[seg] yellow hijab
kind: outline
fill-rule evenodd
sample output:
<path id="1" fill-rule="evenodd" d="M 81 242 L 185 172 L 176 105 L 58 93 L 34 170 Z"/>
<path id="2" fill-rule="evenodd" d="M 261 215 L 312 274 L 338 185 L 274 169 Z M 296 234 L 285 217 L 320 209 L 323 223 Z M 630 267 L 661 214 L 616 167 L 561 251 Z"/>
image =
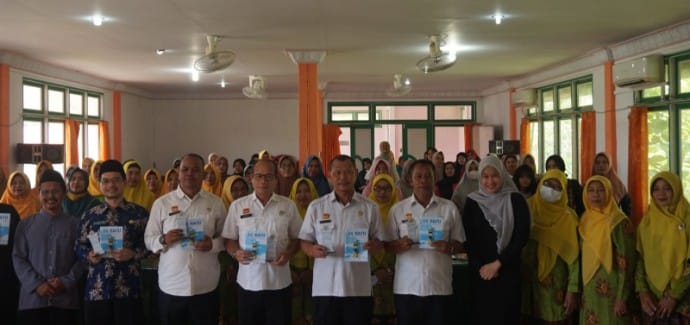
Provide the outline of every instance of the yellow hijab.
<path id="1" fill-rule="evenodd" d="M 222 193 L 223 184 L 221 179 L 220 170 L 213 164 L 210 163 L 205 165 L 204 170 L 204 178 L 202 186 L 202 189 L 210 193 L 220 197 Z M 215 182 L 211 184 L 205 180 L 205 176 L 208 171 L 212 171 L 215 177 Z"/>
<path id="2" fill-rule="evenodd" d="M 302 218 L 303 219 L 306 214 L 307 207 L 300 207 L 296 197 L 298 188 L 301 183 L 305 181 L 308 186 L 311 194 L 311 198 L 310 202 L 320 197 L 319 196 L 315 186 L 313 182 L 309 179 L 305 177 L 301 177 L 294 181 L 289 194 L 289 198 L 294 202 Z"/>
<path id="3" fill-rule="evenodd" d="M 643 257 L 645 270 L 651 283 L 658 291 L 663 292 L 671 280 L 676 280 L 683 276 L 685 270 L 684 265 L 689 256 L 688 243 L 688 223 L 690 219 L 690 205 L 683 195 L 682 183 L 678 176 L 669 172 L 660 172 L 651 179 L 650 194 L 655 182 L 661 179 L 665 180 L 672 187 L 673 193 L 671 207 L 667 209 L 660 206 L 652 199 L 647 213 L 642 219 L 638 227 L 638 234 L 637 249 Z"/>
<path id="4" fill-rule="evenodd" d="M 149 212 L 154 200 L 154 196 L 148 189 L 145 183 L 145 178 L 144 180 L 143 175 L 136 186 L 130 186 L 126 184 L 124 190 L 124 198 L 128 201 L 139 205 L 143 207 Z M 131 160 L 124 164 L 123 168 L 126 174 L 130 167 L 136 166 L 141 170 L 143 170 L 138 162 Z"/>
<path id="5" fill-rule="evenodd" d="M 171 180 L 171 176 L 174 172 L 176 175 L 176 177 L 179 177 L 178 169 L 172 168 L 166 172 L 162 186 L 160 191 L 162 196 L 163 195 L 169 192 L 168 188 Z"/>
<path id="6" fill-rule="evenodd" d="M 149 190 L 155 198 L 157 198 L 162 195 L 162 183 L 161 179 L 160 174 L 156 169 L 152 168 L 150 169 L 149 169 L 145 172 L 143 180 L 145 184 L 147 183 L 147 179 L 149 175 L 153 173 L 158 180 L 159 184 L 159 188 L 154 192 L 149 189 Z M 148 189 L 148 184 L 147 187 Z"/>
<path id="7" fill-rule="evenodd" d="M 243 182 L 247 185 L 248 190 L 252 189 L 244 178 L 238 175 L 232 175 L 227 178 L 223 184 L 221 196 L 222 201 L 225 205 L 226 209 L 229 208 L 230 204 L 237 198 L 233 197 L 231 191 L 232 186 L 235 182 L 239 180 Z"/>
<path id="8" fill-rule="evenodd" d="M 573 263 L 579 255 L 579 245 L 577 235 L 577 214 L 568 207 L 567 194 L 567 182 L 566 175 L 558 169 L 551 169 L 545 173 L 539 182 L 536 193 L 528 201 L 533 223 L 530 237 L 538 243 L 537 251 L 538 265 L 538 277 L 540 281 L 544 281 L 555 265 L 559 255 L 567 264 Z M 562 186 L 561 196 L 559 201 L 552 203 L 547 202 L 542 198 L 540 193 L 545 181 L 550 179 L 556 179 Z"/>
<path id="9" fill-rule="evenodd" d="M 384 226 L 386 226 L 388 221 L 388 216 L 390 208 L 401 199 L 399 195 L 393 179 L 390 175 L 382 173 L 376 176 L 371 183 L 372 184 L 370 193 L 368 196 L 369 199 L 376 203 L 379 208 L 379 212 Z M 388 202 L 383 202 L 379 201 L 376 197 L 374 187 L 382 180 L 388 183 L 392 188 L 391 196 Z"/>
<path id="10" fill-rule="evenodd" d="M 611 232 L 619 223 L 627 218 L 619 208 L 614 197 L 613 187 L 610 181 L 604 176 L 594 175 L 586 183 L 583 189 L 583 197 L 584 205 L 586 209 L 580 220 L 578 228 L 582 240 L 582 275 L 583 283 L 587 284 L 593 277 L 601 265 L 603 266 L 607 273 L 611 273 L 613 258 L 613 253 L 611 237 Z M 605 202 L 602 208 L 596 208 L 592 207 L 587 195 L 588 187 L 594 182 L 599 182 L 605 188 Z"/>
<path id="11" fill-rule="evenodd" d="M 41 207 L 38 195 L 30 187 L 30 182 L 28 176 L 24 173 L 20 171 L 14 171 L 8 179 L 5 191 L 0 199 L 0 203 L 3 203 L 11 205 L 16 209 L 19 215 L 22 220 L 27 217 L 39 212 Z M 12 180 L 16 177 L 21 177 L 24 179 L 26 186 L 25 195 L 21 197 L 16 196 L 11 193 L 11 186 Z"/>
<path id="12" fill-rule="evenodd" d="M 100 190 L 99 184 L 100 184 L 98 175 L 96 175 L 96 170 L 100 170 L 100 167 L 103 162 L 102 160 L 98 160 L 92 164 L 91 169 L 89 172 L 89 183 L 88 190 L 89 194 L 95 197 L 97 196 L 101 196 L 103 195 Z"/>
<path id="13" fill-rule="evenodd" d="M 51 162 L 47 160 L 43 160 L 36 164 L 36 169 L 35 186 L 32 190 L 35 194 L 38 198 L 39 190 L 40 175 L 39 174 L 40 170 L 42 167 L 46 167 L 46 170 L 51 169 L 49 170 L 53 170 L 53 166 Z"/>

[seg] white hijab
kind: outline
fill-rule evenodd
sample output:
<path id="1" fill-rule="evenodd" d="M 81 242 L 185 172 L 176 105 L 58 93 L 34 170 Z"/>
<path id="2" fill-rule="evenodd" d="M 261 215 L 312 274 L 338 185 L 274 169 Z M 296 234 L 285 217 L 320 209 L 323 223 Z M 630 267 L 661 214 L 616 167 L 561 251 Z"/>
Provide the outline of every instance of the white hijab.
<path id="1" fill-rule="evenodd" d="M 478 171 L 481 177 L 485 168 L 492 167 L 498 171 L 502 180 L 502 187 L 495 193 L 488 193 L 479 181 L 479 190 L 469 194 L 469 197 L 476 201 L 479 205 L 487 221 L 497 234 L 497 249 L 500 254 L 507 246 L 511 239 L 514 226 L 514 217 L 511 196 L 512 192 L 518 192 L 513 181 L 508 175 L 500 159 L 495 156 L 488 156 L 480 162 Z"/>

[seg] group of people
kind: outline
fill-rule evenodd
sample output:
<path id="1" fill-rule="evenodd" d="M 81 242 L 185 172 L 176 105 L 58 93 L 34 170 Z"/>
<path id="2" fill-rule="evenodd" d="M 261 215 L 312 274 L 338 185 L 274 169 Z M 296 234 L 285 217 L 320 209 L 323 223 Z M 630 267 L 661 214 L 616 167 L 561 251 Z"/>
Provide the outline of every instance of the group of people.
<path id="1" fill-rule="evenodd" d="M 592 177 L 583 184 L 567 178 L 562 157 L 548 157 L 544 175 L 537 175 L 532 156 L 479 157 L 473 152 L 458 154 L 455 162 L 443 162 L 443 152 L 426 151 L 424 159 L 407 161 L 400 167 L 386 142 L 368 169 L 358 172 L 354 158 L 342 154 L 330 160 L 327 172 L 318 156 L 309 156 L 300 172 L 295 157 L 261 152 L 247 166 L 233 166 L 234 175 L 228 175 L 228 160 L 213 153 L 206 159 L 194 153 L 184 155 L 163 175 L 154 169 L 145 171 L 137 161 L 86 161 L 84 168 L 69 168 L 64 178 L 45 161 L 37 166 L 37 186 L 31 190 L 27 176 L 20 172 L 11 173 L 0 203 L 0 228 L 9 230 L 0 239 L 1 277 L 7 285 L 2 313 L 22 324 L 144 324 L 142 302 L 142 262 L 153 260 L 158 272 L 158 313 L 162 324 L 373 324 L 449 324 L 453 319 L 452 258 L 467 255 L 470 289 L 470 298 L 472 323 L 485 324 L 543 323 L 628 324 L 639 318 L 648 323 L 682 323 L 690 321 L 690 300 L 685 292 L 690 284 L 689 207 L 678 176 L 664 171 L 650 181 L 651 206 L 636 231 L 628 218 L 630 199 L 605 154 L 597 154 Z"/>

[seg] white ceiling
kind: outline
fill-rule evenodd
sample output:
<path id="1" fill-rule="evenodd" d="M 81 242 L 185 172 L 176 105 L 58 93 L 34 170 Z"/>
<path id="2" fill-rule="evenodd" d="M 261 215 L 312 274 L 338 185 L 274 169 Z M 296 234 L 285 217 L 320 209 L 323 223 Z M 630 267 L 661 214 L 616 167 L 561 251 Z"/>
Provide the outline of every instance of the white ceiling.
<path id="1" fill-rule="evenodd" d="M 690 18 L 690 0 L 583 0 L 577 1 L 537 0 L 371 0 L 367 1 L 307 0 L 254 1 L 224 0 L 60 0 L 0 0 L 0 51 L 16 53 L 37 60 L 139 89 L 154 96 L 166 94 L 183 94 L 191 96 L 239 94 L 252 73 L 265 76 L 267 93 L 294 93 L 297 89 L 297 67 L 285 54 L 285 49 L 321 49 L 329 51 L 326 59 L 318 67 L 320 81 L 328 83 L 327 90 L 381 89 L 381 94 L 392 85 L 394 73 L 401 73 L 410 78 L 414 89 L 478 92 L 506 80 L 579 56 L 592 50 L 620 42 Z M 238 54 L 235 63 L 222 72 L 202 74 L 199 83 L 190 82 L 192 62 L 204 53 L 207 33 L 226 36 L 218 49 L 229 49 Z M 459 44 L 458 62 L 448 70 L 425 75 L 415 69 L 415 63 L 428 54 L 428 37 L 432 34 L 446 34 L 449 42 Z M 87 18 L 98 12 L 107 18 L 101 27 L 94 27 Z M 489 17 L 499 10 L 505 17 L 501 25 L 496 25 Z M 154 53 L 159 47 L 171 50 L 160 57 Z M 230 84 L 224 90 L 217 85 L 223 77 Z"/>

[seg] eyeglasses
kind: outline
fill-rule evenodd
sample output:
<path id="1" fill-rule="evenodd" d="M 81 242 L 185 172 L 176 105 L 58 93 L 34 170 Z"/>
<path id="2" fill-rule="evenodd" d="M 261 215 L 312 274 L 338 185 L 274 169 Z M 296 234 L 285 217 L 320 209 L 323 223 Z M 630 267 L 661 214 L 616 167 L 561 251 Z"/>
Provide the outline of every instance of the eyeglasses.
<path id="1" fill-rule="evenodd" d="M 392 191 L 392 187 L 388 186 L 376 186 L 372 189 L 374 189 L 374 192 L 390 192 Z"/>
<path id="2" fill-rule="evenodd" d="M 262 180 L 262 179 L 266 181 L 271 181 L 275 179 L 275 175 L 273 174 L 262 174 L 254 173 L 253 175 L 252 173 L 252 178 L 256 178 L 258 180 Z"/>

